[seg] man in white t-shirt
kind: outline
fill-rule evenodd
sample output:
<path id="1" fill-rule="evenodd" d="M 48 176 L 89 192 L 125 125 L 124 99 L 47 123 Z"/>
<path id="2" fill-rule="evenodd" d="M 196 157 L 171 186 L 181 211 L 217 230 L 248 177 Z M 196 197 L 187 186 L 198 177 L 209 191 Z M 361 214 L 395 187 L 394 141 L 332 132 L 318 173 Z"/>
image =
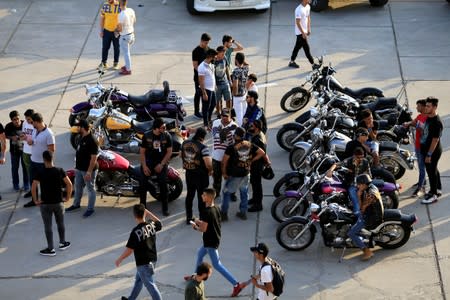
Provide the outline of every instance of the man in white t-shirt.
<path id="1" fill-rule="evenodd" d="M 32 136 L 35 129 L 33 125 L 32 115 L 35 113 L 33 109 L 27 109 L 24 114 L 25 120 L 22 125 L 22 131 L 25 137 L 25 141 L 30 140 Z M 32 146 L 25 142 L 23 145 L 23 151 L 22 155 L 25 169 L 28 173 L 29 182 L 27 186 L 31 187 L 32 180 L 31 171 L 31 162 Z M 32 196 L 31 189 L 26 192 L 23 197 L 28 198 Z"/>
<path id="2" fill-rule="evenodd" d="M 272 293 L 274 289 L 272 282 L 273 278 L 272 268 L 270 264 L 265 264 L 269 250 L 267 245 L 264 243 L 260 243 L 256 246 L 249 249 L 253 252 L 254 256 L 257 261 L 261 263 L 260 271 L 258 275 L 252 277 L 252 283 L 257 289 L 257 300 L 272 300 L 276 297 Z"/>
<path id="3" fill-rule="evenodd" d="M 124 75 L 131 75 L 131 63 L 130 46 L 134 43 L 135 39 L 134 30 L 134 25 L 136 21 L 135 13 L 133 9 L 127 7 L 127 0 L 120 0 L 120 7 L 121 11 L 119 15 L 119 22 L 116 30 L 120 35 L 119 41 L 120 47 L 120 51 L 124 56 L 125 66 L 122 67 L 119 74 Z"/>
<path id="4" fill-rule="evenodd" d="M 215 77 L 215 67 L 213 62 L 217 54 L 217 51 L 213 49 L 208 49 L 206 53 L 206 58 L 198 67 L 199 84 L 201 92 L 202 104 L 202 108 L 203 122 L 206 130 L 211 130 L 210 124 L 213 111 L 215 107 L 216 102 L 215 95 L 216 84 Z"/>
<path id="5" fill-rule="evenodd" d="M 313 58 L 311 55 L 309 46 L 308 41 L 308 37 L 311 33 L 311 24 L 310 9 L 309 0 L 301 0 L 301 4 L 295 9 L 295 27 L 296 41 L 290 60 L 288 67 L 299 68 L 299 65 L 295 61 L 296 58 L 300 49 L 303 48 L 306 56 L 313 68 L 315 67 Z"/>

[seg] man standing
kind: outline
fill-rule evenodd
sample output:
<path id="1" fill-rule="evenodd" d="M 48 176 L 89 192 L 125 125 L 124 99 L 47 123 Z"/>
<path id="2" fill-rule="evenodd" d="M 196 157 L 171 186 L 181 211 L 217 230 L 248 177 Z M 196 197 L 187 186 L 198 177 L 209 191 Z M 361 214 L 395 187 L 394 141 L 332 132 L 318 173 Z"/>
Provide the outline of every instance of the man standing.
<path id="1" fill-rule="evenodd" d="M 222 173 L 225 180 L 226 180 L 223 192 L 221 211 L 222 220 L 227 221 L 228 217 L 227 213 L 232 194 L 239 190 L 240 194 L 240 203 L 239 210 L 236 214 L 236 216 L 243 220 L 247 220 L 248 198 L 249 172 L 252 163 L 265 156 L 265 162 L 269 163 L 268 159 L 263 150 L 252 144 L 251 142 L 244 140 L 246 131 L 241 127 L 237 127 L 234 133 L 234 137 L 235 143 L 227 147 L 222 162 Z"/>
<path id="2" fill-rule="evenodd" d="M 198 70 L 199 82 L 202 98 L 202 108 L 203 122 L 206 129 L 211 129 L 210 124 L 212 118 L 212 114 L 216 103 L 215 92 L 216 87 L 215 74 L 215 68 L 213 62 L 217 54 L 217 51 L 213 49 L 208 49 L 207 51 L 205 60 L 198 66 Z"/>
<path id="3" fill-rule="evenodd" d="M 140 185 L 140 203 L 146 206 L 146 202 L 147 192 L 149 188 L 148 177 L 154 174 L 158 175 L 159 192 L 158 198 L 162 205 L 162 211 L 164 216 L 168 216 L 170 214 L 168 208 L 168 195 L 167 178 L 168 166 L 172 153 L 172 139 L 169 133 L 165 132 L 166 126 L 161 118 L 158 118 L 153 121 L 153 130 L 144 134 L 140 148 L 140 158 L 142 175 Z"/>
<path id="4" fill-rule="evenodd" d="M 308 37 L 311 33 L 311 24 L 310 9 L 309 0 L 301 0 L 301 4 L 295 9 L 295 26 L 296 42 L 291 56 L 290 61 L 288 66 L 294 68 L 299 68 L 299 65 L 295 61 L 296 58 L 300 49 L 303 48 L 306 56 L 313 68 L 315 67 L 313 58 L 310 52 L 310 48 L 308 42 Z"/>
<path id="5" fill-rule="evenodd" d="M 131 75 L 131 60 L 130 49 L 131 45 L 135 43 L 134 26 L 136 19 L 135 13 L 132 8 L 128 8 L 127 5 L 128 0 L 119 0 L 120 6 L 120 13 L 118 19 L 118 23 L 116 31 L 120 34 L 120 40 L 119 42 L 120 46 L 120 50 L 124 56 L 125 66 L 122 67 L 119 74 L 124 75 Z"/>
<path id="6" fill-rule="evenodd" d="M 442 136 L 443 124 L 437 112 L 438 103 L 439 99 L 432 97 L 428 97 L 426 100 L 426 105 L 425 112 L 427 115 L 427 119 L 425 123 L 420 143 L 421 153 L 424 158 L 425 165 L 429 180 L 430 189 L 421 202 L 423 204 L 430 204 L 436 202 L 441 193 L 437 191 L 442 189 L 440 174 L 438 168 L 438 163 L 442 153 L 442 147 L 440 141 L 440 137 Z"/>
<path id="7" fill-rule="evenodd" d="M 55 256 L 56 254 L 54 248 L 52 226 L 52 218 L 54 214 L 59 234 L 59 250 L 66 250 L 71 244 L 65 238 L 64 213 L 64 206 L 63 201 L 67 202 L 71 196 L 72 190 L 72 184 L 70 180 L 63 169 L 55 167 L 53 164 L 53 154 L 51 151 L 45 150 L 42 155 L 44 162 L 44 168 L 34 176 L 32 187 L 32 198 L 35 204 L 36 205 L 40 206 L 41 213 L 45 229 L 45 233 L 47 241 L 47 248 L 40 251 L 40 254 L 46 256 Z M 62 198 L 62 183 L 64 182 L 66 189 L 66 197 L 64 201 Z M 41 196 L 39 200 L 37 192 L 37 187 L 39 184 L 41 188 Z"/>
<path id="8" fill-rule="evenodd" d="M 34 113 L 34 109 L 27 109 L 24 114 L 26 120 L 23 122 L 22 129 L 24 141 L 23 146 L 23 159 L 24 167 L 26 170 L 28 175 L 29 183 L 28 185 L 31 186 L 32 182 L 31 169 L 31 162 L 32 146 L 28 144 L 27 140 L 31 139 L 34 129 L 33 125 L 32 116 Z M 32 196 L 31 189 L 23 197 L 28 198 Z"/>
<path id="9" fill-rule="evenodd" d="M 6 138 L 10 139 L 10 147 L 11 167 L 12 179 L 13 187 L 16 192 L 20 190 L 19 174 L 19 170 L 20 164 L 22 164 L 23 184 L 24 191 L 29 191 L 30 188 L 28 174 L 24 163 L 22 154 L 23 152 L 24 136 L 22 130 L 22 126 L 23 122 L 20 118 L 18 111 L 14 110 L 9 113 L 9 115 L 11 122 L 5 126 L 5 132 Z"/>
<path id="10" fill-rule="evenodd" d="M 222 95 L 224 99 L 227 108 L 231 109 L 231 95 L 230 82 L 231 80 L 229 68 L 229 62 L 225 58 L 225 49 L 222 45 L 216 48 L 217 54 L 216 59 L 214 64 L 215 66 L 216 95 L 216 112 L 219 117 L 222 107 L 223 107 L 222 102 Z"/>
<path id="11" fill-rule="evenodd" d="M 273 275 L 272 268 L 267 256 L 269 252 L 268 246 L 264 243 L 260 243 L 254 247 L 250 247 L 250 250 L 253 254 L 256 260 L 261 264 L 258 276 L 252 276 L 252 283 L 257 289 L 257 300 L 272 300 L 276 297 L 273 294 L 274 288 L 272 283 L 273 279 Z"/>
<path id="12" fill-rule="evenodd" d="M 43 152 L 47 150 L 53 153 L 55 152 L 55 138 L 53 133 L 49 127 L 44 123 L 42 115 L 39 113 L 35 113 L 32 115 L 33 125 L 35 129 L 32 134 L 31 138 L 27 139 L 27 144 L 32 145 L 31 166 L 31 174 L 33 181 L 36 174 L 44 170 Z M 24 205 L 24 207 L 31 207 L 36 205 L 34 201 L 32 200 Z M 38 194 L 37 188 L 35 193 Z"/>
<path id="13" fill-rule="evenodd" d="M 85 218 L 89 217 L 94 214 L 95 210 L 94 210 L 96 199 L 95 182 L 98 168 L 97 163 L 97 157 L 99 152 L 99 148 L 97 142 L 90 132 L 90 124 L 85 120 L 83 119 L 79 121 L 78 125 L 80 129 L 80 133 L 81 137 L 76 151 L 75 182 L 75 195 L 73 205 L 66 209 L 67 212 L 75 211 L 80 208 L 80 204 L 84 188 L 86 185 L 88 193 L 88 206 L 83 216 Z"/>
<path id="14" fill-rule="evenodd" d="M 5 164 L 6 160 L 5 153 L 6 155 L 6 142 L 5 131 L 3 126 L 0 122 L 0 164 Z M 0 200 L 2 200 L 2 198 L 0 195 Z"/>
<path id="15" fill-rule="evenodd" d="M 204 282 L 211 276 L 212 272 L 212 266 L 207 262 L 202 262 L 197 268 L 195 274 L 191 278 L 186 285 L 185 292 L 185 300 L 202 300 L 206 299 Z"/>
<path id="16" fill-rule="evenodd" d="M 249 66 L 245 59 L 244 53 L 240 52 L 235 55 L 235 67 L 231 75 L 232 81 L 233 107 L 235 111 L 236 115 L 236 122 L 240 127 L 242 124 L 243 117 L 247 107 L 247 104 L 245 98 L 247 92 L 246 85 L 247 80 L 249 71 Z"/>
<path id="17" fill-rule="evenodd" d="M 114 33 L 117 27 L 118 21 L 118 16 L 120 12 L 120 8 L 119 4 L 117 0 L 107 0 L 103 5 L 100 14 L 100 31 L 99 35 L 102 40 L 102 60 L 98 68 L 99 70 L 108 68 L 107 62 L 109 50 L 112 42 L 114 51 L 114 61 L 113 68 L 118 70 L 118 65 L 120 52 L 119 43 L 119 37 Z"/>
<path id="18" fill-rule="evenodd" d="M 239 42 L 234 40 L 232 36 L 228 35 L 224 35 L 222 39 L 222 43 L 225 50 L 225 57 L 229 65 L 230 68 L 232 60 L 231 56 L 233 52 L 237 52 L 245 50 L 244 49 L 244 48 Z M 232 46 L 235 45 L 235 47 Z"/>
<path id="19" fill-rule="evenodd" d="M 211 188 L 206 188 L 202 194 L 202 198 L 205 203 L 206 209 L 201 219 L 195 219 L 192 225 L 193 229 L 202 232 L 203 244 L 198 250 L 197 255 L 197 261 L 196 266 L 199 266 L 202 262 L 205 255 L 208 254 L 211 260 L 213 267 L 233 285 L 233 289 L 231 297 L 236 297 L 245 286 L 245 284 L 239 283 L 227 269 L 223 265 L 220 260 L 218 249 L 220 244 L 221 234 L 221 222 L 220 211 L 214 204 L 215 194 L 215 190 Z M 184 277 L 185 280 L 189 280 L 193 277 L 189 275 Z"/>
<path id="20" fill-rule="evenodd" d="M 267 130 L 266 126 L 267 122 L 264 114 L 264 110 L 258 105 L 258 93 L 254 91 L 248 91 L 246 96 L 247 108 L 244 115 L 242 123 L 242 127 L 247 130 L 252 123 L 257 120 L 260 120 L 262 124 L 262 128 L 264 134 Z"/>
<path id="21" fill-rule="evenodd" d="M 154 214 L 147 210 L 143 204 L 137 204 L 133 206 L 133 212 L 135 220 L 138 225 L 131 232 L 125 249 L 118 259 L 114 262 L 118 268 L 123 260 L 133 253 L 135 258 L 137 269 L 134 286 L 130 295 L 128 298 L 122 296 L 122 300 L 136 300 L 143 286 L 145 286 L 153 300 L 162 300 L 161 295 L 153 279 L 153 277 L 155 270 L 155 264 L 157 260 L 156 237 L 156 232 L 160 231 L 162 227 L 160 220 Z M 150 222 L 145 221 L 147 216 L 150 218 Z"/>
<path id="22" fill-rule="evenodd" d="M 199 44 L 192 52 L 192 63 L 194 71 L 194 84 L 195 88 L 194 101 L 194 116 L 198 118 L 198 119 L 202 119 L 202 115 L 200 112 L 200 99 L 202 94 L 200 88 L 199 80 L 198 75 L 198 66 L 203 62 L 206 57 L 206 53 L 209 48 L 208 45 L 212 37 L 207 33 L 203 33 Z"/>
<path id="23" fill-rule="evenodd" d="M 208 147 L 203 143 L 206 135 L 206 130 L 201 127 L 196 130 L 196 132 L 192 139 L 184 141 L 181 147 L 181 155 L 183 163 L 183 167 L 186 171 L 186 182 L 187 190 L 185 206 L 186 210 L 186 224 L 189 225 L 193 217 L 192 206 L 195 194 L 197 191 L 198 205 L 198 209 L 200 217 L 204 211 L 205 207 L 201 197 L 205 188 L 207 188 L 209 184 L 209 176 L 212 175 L 212 161 L 210 156 Z"/>

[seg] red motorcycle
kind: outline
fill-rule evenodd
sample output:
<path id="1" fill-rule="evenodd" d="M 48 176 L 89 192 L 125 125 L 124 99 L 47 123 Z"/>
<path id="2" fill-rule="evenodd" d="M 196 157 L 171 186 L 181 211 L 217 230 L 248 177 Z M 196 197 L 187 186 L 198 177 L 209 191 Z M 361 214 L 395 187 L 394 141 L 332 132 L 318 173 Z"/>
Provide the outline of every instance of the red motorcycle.
<path id="1" fill-rule="evenodd" d="M 130 197 L 139 196 L 139 182 L 141 175 L 141 171 L 140 166 L 134 166 L 125 158 L 118 153 L 108 150 L 100 150 L 98 158 L 98 173 L 96 179 L 96 187 L 98 191 L 107 195 L 118 196 L 125 196 Z M 183 187 L 183 183 L 179 172 L 170 166 L 168 168 L 168 200 L 172 201 L 178 198 L 181 194 Z M 149 176 L 149 192 L 156 200 L 160 190 L 156 175 Z M 75 175 L 75 170 L 68 170 L 66 173 L 70 180 L 74 183 Z"/>

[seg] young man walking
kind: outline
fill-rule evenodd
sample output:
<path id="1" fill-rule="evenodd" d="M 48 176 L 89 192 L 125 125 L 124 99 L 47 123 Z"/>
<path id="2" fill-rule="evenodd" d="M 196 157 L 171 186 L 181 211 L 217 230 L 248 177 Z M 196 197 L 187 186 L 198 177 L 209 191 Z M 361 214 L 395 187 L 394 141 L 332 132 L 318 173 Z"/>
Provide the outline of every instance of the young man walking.
<path id="1" fill-rule="evenodd" d="M 155 270 L 155 264 L 157 260 L 156 237 L 156 232 L 161 231 L 162 225 L 157 216 L 147 210 L 143 204 L 137 204 L 133 206 L 133 214 L 137 225 L 131 232 L 125 249 L 118 259 L 115 262 L 116 267 L 119 267 L 122 261 L 133 253 L 134 253 L 137 271 L 136 273 L 134 286 L 129 297 L 122 297 L 122 300 L 136 300 L 143 286 L 145 286 L 153 300 L 161 300 L 162 298 L 160 293 L 153 279 L 153 277 Z M 148 223 L 146 220 L 147 216 L 151 219 Z"/>
<path id="2" fill-rule="evenodd" d="M 198 75 L 198 66 L 203 62 L 206 57 L 206 53 L 209 48 L 208 45 L 211 40 L 211 36 L 207 33 L 202 33 L 199 45 L 192 51 L 192 62 L 194 73 L 194 78 L 193 76 L 195 90 L 194 99 L 194 116 L 199 119 L 202 119 L 202 115 L 200 111 L 200 99 L 202 94 L 200 88 L 199 80 Z"/>
<path id="3" fill-rule="evenodd" d="M 100 31 L 99 35 L 102 40 L 102 59 L 100 64 L 97 68 L 100 70 L 108 68 L 107 62 L 109 50 L 112 42 L 114 53 L 114 58 L 113 69 L 118 69 L 118 65 L 120 52 L 119 40 L 119 36 L 115 34 L 118 22 L 118 16 L 120 12 L 120 6 L 117 0 L 107 0 L 103 5 L 101 10 L 99 19 Z"/>
<path id="4" fill-rule="evenodd" d="M 251 247 L 250 250 L 253 254 L 256 260 L 261 264 L 258 276 L 252 276 L 252 283 L 257 289 L 257 300 L 272 300 L 276 298 L 273 294 L 274 288 L 272 283 L 273 279 L 273 275 L 272 268 L 268 260 L 268 256 L 269 250 L 268 246 L 264 243 L 260 243 L 254 247 Z"/>
<path id="5" fill-rule="evenodd" d="M 313 68 L 315 67 L 313 58 L 310 52 L 310 48 L 308 42 L 308 38 L 311 33 L 311 24 L 310 9 L 309 0 L 301 0 L 301 4 L 295 9 L 295 27 L 296 41 L 288 66 L 294 68 L 299 68 L 299 65 L 295 61 L 297 56 L 300 49 L 303 48 L 306 56 Z"/>
<path id="6" fill-rule="evenodd" d="M 185 289 L 185 300 L 202 300 L 206 299 L 204 282 L 211 276 L 212 272 L 212 266 L 207 262 L 203 262 L 197 267 L 196 272 L 187 283 Z"/>
<path id="7" fill-rule="evenodd" d="M 59 237 L 59 250 L 66 250 L 71 244 L 65 238 L 64 213 L 64 206 L 63 201 L 67 202 L 70 199 L 72 191 L 72 184 L 70 180 L 63 169 L 55 167 L 53 164 L 53 154 L 51 151 L 45 150 L 42 155 L 44 162 L 44 168 L 34 176 L 32 187 L 32 198 L 35 204 L 40 207 L 42 217 L 45 229 L 45 233 L 47 241 L 47 248 L 40 251 L 40 254 L 46 256 L 55 256 L 56 254 L 54 247 L 52 225 L 52 220 L 54 214 L 55 216 Z M 62 183 L 64 182 L 66 189 L 66 196 L 64 201 L 62 197 Z M 41 188 L 41 196 L 39 199 L 37 192 L 37 187 L 39 184 Z"/>

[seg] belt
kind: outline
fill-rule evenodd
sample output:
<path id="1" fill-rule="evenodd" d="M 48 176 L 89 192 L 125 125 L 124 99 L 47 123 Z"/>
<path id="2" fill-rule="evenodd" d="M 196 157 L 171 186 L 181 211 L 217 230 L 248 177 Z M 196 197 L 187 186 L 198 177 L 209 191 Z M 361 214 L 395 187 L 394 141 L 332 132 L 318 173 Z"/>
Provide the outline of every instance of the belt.
<path id="1" fill-rule="evenodd" d="M 135 33 L 133 32 L 130 33 L 122 35 L 123 36 L 127 36 Z"/>

